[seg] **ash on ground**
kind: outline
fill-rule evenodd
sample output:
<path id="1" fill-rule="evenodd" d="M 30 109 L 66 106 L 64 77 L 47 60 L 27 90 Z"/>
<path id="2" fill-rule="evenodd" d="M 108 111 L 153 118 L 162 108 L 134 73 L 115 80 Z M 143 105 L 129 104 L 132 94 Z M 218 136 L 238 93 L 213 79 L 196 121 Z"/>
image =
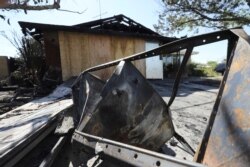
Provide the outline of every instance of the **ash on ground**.
<path id="1" fill-rule="evenodd" d="M 175 129 L 180 135 L 184 137 L 187 142 L 191 145 L 194 150 L 198 150 L 197 149 L 202 139 L 204 133 L 207 126 L 208 121 L 216 99 L 218 90 L 219 84 L 211 84 L 209 83 L 205 86 L 206 82 L 197 84 L 196 82 L 187 81 L 181 83 L 179 87 L 178 93 L 173 103 L 170 108 Z M 180 159 L 188 160 L 189 161 L 193 161 L 193 156 L 186 152 L 182 145 L 174 138 L 170 139 L 162 149 L 162 152 Z M 164 80 L 166 81 L 151 81 L 152 85 L 155 89 L 163 98 L 166 103 L 167 103 L 171 94 L 173 82 Z"/>

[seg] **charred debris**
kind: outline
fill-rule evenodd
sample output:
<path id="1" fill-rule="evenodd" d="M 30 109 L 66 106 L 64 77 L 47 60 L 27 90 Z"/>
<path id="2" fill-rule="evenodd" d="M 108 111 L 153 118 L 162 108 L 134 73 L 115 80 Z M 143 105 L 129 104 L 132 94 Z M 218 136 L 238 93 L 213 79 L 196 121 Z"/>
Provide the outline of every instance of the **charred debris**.
<path id="1" fill-rule="evenodd" d="M 249 126 L 250 104 L 247 100 L 249 96 L 250 61 L 249 56 L 250 51 L 249 38 L 241 28 L 221 31 L 178 40 L 171 42 L 149 51 L 140 53 L 124 58 L 89 68 L 81 73 L 72 83 L 70 88 L 64 85 L 58 88 L 44 101 L 48 101 L 46 111 L 50 113 L 50 107 L 59 109 L 56 105 L 61 106 L 64 114 L 60 116 L 61 120 L 55 131 L 59 136 L 56 143 L 39 166 L 50 166 L 64 160 L 64 166 L 166 166 L 244 166 L 250 165 L 249 152 Z M 176 132 L 171 115 L 171 107 L 176 97 L 180 84 L 181 76 L 194 47 L 203 45 L 228 39 L 227 66 L 207 126 L 199 148 L 194 150 L 182 135 Z M 184 57 L 174 82 L 171 95 L 166 104 L 160 96 L 131 62 L 155 56 L 179 51 L 184 49 L 186 50 Z M 162 146 L 173 137 L 182 144 L 184 150 L 194 157 L 194 162 L 180 160 L 164 154 L 160 151 Z M 1 165 L 12 165 L 11 160 L 18 162 L 18 155 L 24 157 L 24 153 L 11 147 L 1 154 Z M 47 122 L 53 123 L 54 118 L 52 113 L 45 122 L 46 126 L 40 129 L 38 137 L 29 136 L 30 142 L 24 142 L 18 147 L 27 148 L 35 141 L 49 129 L 53 126 Z M 111 67 L 116 67 L 113 73 L 107 81 L 97 77 L 91 73 Z M 65 100 L 62 104 L 67 104 L 65 108 L 58 104 L 61 100 Z M 72 89 L 73 101 L 68 101 Z M 43 108 L 37 107 L 38 112 Z M 175 146 L 175 141 L 170 143 Z M 5 127 L 6 131 L 11 128 Z M 53 124 L 54 129 L 57 124 Z M 60 154 L 64 154 L 63 159 Z"/>

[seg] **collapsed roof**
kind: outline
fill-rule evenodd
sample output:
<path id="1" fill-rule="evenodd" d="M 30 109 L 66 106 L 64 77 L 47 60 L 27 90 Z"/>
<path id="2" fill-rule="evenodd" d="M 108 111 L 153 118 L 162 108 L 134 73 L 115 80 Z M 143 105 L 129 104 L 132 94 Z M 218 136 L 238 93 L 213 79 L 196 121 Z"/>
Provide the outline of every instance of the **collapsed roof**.
<path id="1" fill-rule="evenodd" d="M 101 19 L 83 23 L 70 26 L 45 24 L 28 22 L 18 22 L 21 27 L 24 34 L 28 33 L 34 37 L 35 39 L 39 40 L 41 37 L 42 32 L 47 31 L 61 31 L 82 32 L 88 33 L 107 34 L 115 35 L 132 36 L 142 38 L 144 38 L 154 40 L 158 40 L 164 43 L 170 42 L 174 40 L 176 40 L 176 38 L 172 38 L 161 36 L 161 35 L 146 27 L 136 22 L 130 18 L 121 14 L 112 17 Z"/>

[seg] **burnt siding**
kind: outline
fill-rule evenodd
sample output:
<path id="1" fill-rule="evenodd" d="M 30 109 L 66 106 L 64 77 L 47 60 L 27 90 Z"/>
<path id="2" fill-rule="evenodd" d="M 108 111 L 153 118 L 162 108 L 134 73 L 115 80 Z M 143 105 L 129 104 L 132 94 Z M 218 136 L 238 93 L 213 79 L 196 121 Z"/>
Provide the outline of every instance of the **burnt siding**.
<path id="1" fill-rule="evenodd" d="M 56 31 L 52 31 L 50 32 L 44 32 L 44 40 L 45 46 L 46 62 L 48 66 L 56 67 L 61 69 L 60 51 L 59 44 L 58 36 L 58 32 Z"/>

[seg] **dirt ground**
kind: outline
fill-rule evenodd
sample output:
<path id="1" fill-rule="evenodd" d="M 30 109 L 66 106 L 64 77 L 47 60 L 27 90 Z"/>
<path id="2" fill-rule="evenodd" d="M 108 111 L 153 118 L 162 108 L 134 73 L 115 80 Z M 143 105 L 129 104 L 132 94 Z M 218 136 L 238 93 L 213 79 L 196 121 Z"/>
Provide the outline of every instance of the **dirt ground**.
<path id="1" fill-rule="evenodd" d="M 33 95 L 31 89 L 27 88 L 28 91 L 24 92 L 21 92 L 20 94 L 15 91 L 17 90 L 1 90 L 0 88 L 0 115 L 5 113 L 18 107 L 27 103 L 32 100 L 33 100 Z M 25 90 L 23 87 L 22 90 Z M 19 91 L 21 90 L 20 88 Z"/>
<path id="2" fill-rule="evenodd" d="M 5 100 L 13 97 L 14 93 L 13 91 L 0 91 L 0 115 L 12 109 L 11 107 L 5 107 L 6 105 L 5 101 L 4 103 Z"/>
<path id="3" fill-rule="evenodd" d="M 208 121 L 211 112 L 217 95 L 218 89 L 219 84 L 213 84 L 203 85 L 207 82 L 201 82 L 198 84 L 186 81 L 186 82 L 181 83 L 177 96 L 171 107 L 170 106 L 174 125 L 177 132 L 185 138 L 187 142 L 191 145 L 194 150 L 196 150 L 200 143 Z M 166 153 L 176 157 L 177 158 L 183 159 L 191 161 L 193 160 L 193 156 L 184 151 L 183 146 L 174 139 L 171 139 L 166 145 L 163 149 Z M 166 81 L 151 81 L 153 86 L 163 98 L 167 103 L 169 99 L 171 92 L 172 82 Z"/>

